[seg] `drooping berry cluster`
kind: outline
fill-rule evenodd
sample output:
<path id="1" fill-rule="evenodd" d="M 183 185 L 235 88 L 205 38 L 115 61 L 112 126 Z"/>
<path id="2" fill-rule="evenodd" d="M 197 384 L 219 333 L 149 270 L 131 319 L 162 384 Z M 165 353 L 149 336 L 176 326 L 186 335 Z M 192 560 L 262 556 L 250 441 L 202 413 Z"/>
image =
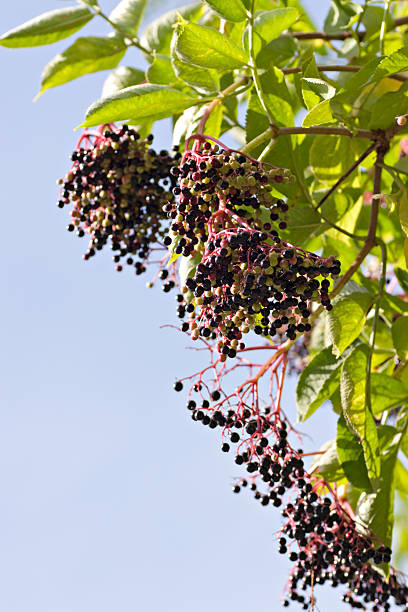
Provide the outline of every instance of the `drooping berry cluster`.
<path id="1" fill-rule="evenodd" d="M 171 170 L 172 177 L 176 177 L 178 184 L 172 189 L 177 201 L 165 205 L 164 210 L 171 219 L 171 236 L 166 238 L 166 244 L 170 245 L 176 238 L 175 253 L 187 256 L 193 252 L 198 244 L 205 243 L 208 237 L 208 223 L 214 219 L 214 214 L 220 211 L 228 211 L 237 218 L 244 220 L 254 228 L 270 230 L 273 225 L 282 229 L 286 227 L 285 218 L 288 206 L 284 201 L 271 195 L 272 185 L 292 180 L 289 170 L 272 167 L 252 159 L 242 154 L 205 141 L 196 136 L 196 141 L 192 150 L 186 150 L 179 166 L 174 166 Z"/>
<path id="2" fill-rule="evenodd" d="M 162 210 L 164 203 L 172 201 L 170 169 L 179 155 L 172 156 L 164 150 L 157 154 L 151 147 L 153 136 L 141 139 L 136 131 L 126 126 L 119 128 L 113 125 L 99 127 L 97 132 L 85 131 L 72 155 L 73 167 L 59 182 L 62 186 L 58 206 L 62 208 L 72 202 L 71 221 L 67 228 L 71 232 L 75 231 L 79 237 L 88 235 L 90 239 L 89 246 L 83 257 L 86 261 L 110 242 L 114 254 L 113 258 L 118 271 L 122 271 L 122 261 L 135 268 L 136 275 L 145 271 L 145 265 L 153 246 L 162 242 L 167 231 L 165 215 Z"/>
<path id="3" fill-rule="evenodd" d="M 278 535 L 279 553 L 287 555 L 294 564 L 287 585 L 283 606 L 296 602 L 305 610 L 314 610 L 316 585 L 327 584 L 333 587 L 343 586 L 347 589 L 342 600 L 355 609 L 370 609 L 374 612 L 390 609 L 392 600 L 397 606 L 408 606 L 408 589 L 401 576 L 391 569 L 389 581 L 374 565 L 390 562 L 391 550 L 379 542 L 367 531 L 358 530 L 349 505 L 337 497 L 326 481 L 317 474 L 308 473 L 304 464 L 302 449 L 294 450 L 289 441 L 290 428 L 280 412 L 280 393 L 287 361 L 282 356 L 271 362 L 271 381 L 275 379 L 279 369 L 284 364 L 277 395 L 269 406 L 260 407 L 256 377 L 252 377 L 232 393 L 224 393 L 219 381 L 226 372 L 224 363 L 219 367 L 215 364 L 204 371 L 213 371 L 216 388 L 212 391 L 203 378 L 204 372 L 198 374 L 190 390 L 187 405 L 193 419 L 212 429 L 222 429 L 222 452 L 235 451 L 235 463 L 246 468 L 248 475 L 237 480 L 232 489 L 236 493 L 249 488 L 260 505 L 280 508 L 284 524 Z M 176 381 L 174 388 L 180 392 L 183 388 L 183 381 Z M 252 368 L 250 363 L 243 361 L 241 366 Z"/>
<path id="4" fill-rule="evenodd" d="M 219 340 L 217 347 L 222 356 L 235 357 L 237 346 L 243 349 L 242 336 L 253 329 L 256 334 L 273 337 L 277 334 L 283 334 L 293 340 L 298 332 L 310 331 L 311 327 L 308 321 L 311 314 L 311 302 L 320 301 L 329 311 L 331 307 L 328 291 L 330 283 L 327 277 L 336 278 L 340 271 L 340 262 L 331 257 L 322 258 L 282 242 L 276 232 L 271 234 L 243 229 L 229 229 L 210 236 L 202 260 L 197 266 L 194 276 L 187 279 L 182 290 L 189 305 L 179 306 L 179 316 L 190 315 L 190 321 L 183 323 L 182 330 L 190 330 L 193 339 L 211 337 L 214 333 Z M 324 277 L 319 282 L 318 277 Z"/>

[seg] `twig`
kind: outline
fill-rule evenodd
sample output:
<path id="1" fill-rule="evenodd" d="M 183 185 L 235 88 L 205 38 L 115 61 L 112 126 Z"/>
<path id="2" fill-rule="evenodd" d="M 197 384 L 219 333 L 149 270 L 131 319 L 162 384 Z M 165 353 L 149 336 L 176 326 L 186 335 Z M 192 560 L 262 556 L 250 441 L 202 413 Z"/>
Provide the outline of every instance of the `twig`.
<path id="1" fill-rule="evenodd" d="M 116 24 L 105 14 L 103 12 L 99 6 L 92 6 L 92 7 L 97 15 L 98 15 L 108 23 L 112 26 L 111 27 L 125 38 L 129 40 L 132 46 L 134 46 L 147 55 L 154 58 L 154 54 L 140 43 L 138 39 L 132 37 L 128 34 L 121 27 Z"/>
<path id="2" fill-rule="evenodd" d="M 360 41 L 363 40 L 366 35 L 366 31 L 363 30 L 356 33 L 350 30 L 349 30 L 336 34 L 328 34 L 324 32 L 292 32 L 290 35 L 299 40 L 310 40 L 319 39 L 327 41 L 336 40 L 343 41 L 356 35 Z M 400 26 L 408 24 L 408 17 L 402 17 L 394 20 L 392 27 L 392 29 Z"/>
<path id="3" fill-rule="evenodd" d="M 274 139 L 280 136 L 297 134 L 312 135 L 331 135 L 363 138 L 375 141 L 384 138 L 384 134 L 374 130 L 357 130 L 353 132 L 345 128 L 317 126 L 307 127 L 293 126 L 295 127 L 279 127 L 272 124 L 269 128 L 245 145 L 241 150 L 243 153 L 247 153 L 269 140 Z"/>
<path id="4" fill-rule="evenodd" d="M 377 146 L 374 142 L 352 165 L 338 180 L 328 191 L 318 203 L 315 210 L 318 210 L 320 206 L 324 203 L 337 188 L 356 168 L 360 166 L 361 162 L 373 152 Z"/>
<path id="5" fill-rule="evenodd" d="M 228 87 L 221 92 L 206 108 L 198 126 L 197 130 L 197 134 L 202 134 L 204 131 L 206 122 L 211 114 L 214 110 L 218 104 L 219 104 L 229 95 L 234 92 L 242 86 L 248 82 L 249 77 L 246 76 L 233 83 Z"/>
<path id="6" fill-rule="evenodd" d="M 380 308 L 381 299 L 384 293 L 386 278 L 387 254 L 387 249 L 385 243 L 381 240 L 377 238 L 377 242 L 381 248 L 382 260 L 382 270 L 379 284 L 378 293 L 376 297 L 374 315 L 369 345 L 369 350 L 367 358 L 366 381 L 365 393 L 366 403 L 367 407 L 372 415 L 371 394 L 371 373 L 372 359 L 374 351 Z M 381 173 L 381 166 L 379 170 Z"/>
<path id="7" fill-rule="evenodd" d="M 335 296 L 354 274 L 361 264 L 367 255 L 376 244 L 376 232 L 380 199 L 377 197 L 372 199 L 371 211 L 368 232 L 366 240 L 355 260 L 347 271 L 339 280 L 331 293 L 331 297 Z M 378 149 L 377 153 L 377 157 L 374 168 L 374 180 L 373 195 L 380 194 L 381 184 L 381 165 L 383 161 L 385 153 L 388 147 L 383 146 Z"/>
<path id="8" fill-rule="evenodd" d="M 347 65 L 318 65 L 316 69 L 320 72 L 359 72 L 362 68 L 361 66 Z M 296 67 L 294 68 L 283 68 L 282 72 L 287 75 L 302 72 L 302 67 Z M 400 81 L 404 81 L 408 80 L 408 76 L 401 73 L 397 73 L 388 77 Z"/>

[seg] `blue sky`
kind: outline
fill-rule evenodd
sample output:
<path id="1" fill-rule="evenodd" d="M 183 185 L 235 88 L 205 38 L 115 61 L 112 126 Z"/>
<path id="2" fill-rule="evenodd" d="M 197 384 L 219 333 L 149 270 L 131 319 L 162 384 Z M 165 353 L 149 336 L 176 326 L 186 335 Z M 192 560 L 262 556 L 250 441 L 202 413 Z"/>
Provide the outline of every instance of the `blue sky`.
<path id="1" fill-rule="evenodd" d="M 247 612 L 254 609 L 277 610 L 289 564 L 277 554 L 272 535 L 280 525 L 279 514 L 254 502 L 247 493 L 236 497 L 231 491 L 232 478 L 240 474 L 231 457 L 220 452 L 219 435 L 192 422 L 184 407 L 184 397 L 171 391 L 175 378 L 191 373 L 191 353 L 185 351 L 186 338 L 160 325 L 175 322 L 174 296 L 145 288 L 146 278 L 116 273 L 108 252 L 85 264 L 81 258 L 86 244 L 66 232 L 67 214 L 56 207 L 56 179 L 65 173 L 77 135 L 71 129 L 82 120 L 86 107 L 99 96 L 106 73 L 91 75 L 46 93 L 35 105 L 31 102 L 38 89 L 41 68 L 67 44 L 67 40 L 52 46 L 16 51 L 0 49 L 3 89 L 0 100 L 3 122 L 1 130 L 2 260 L 1 274 L 3 295 L 0 305 L 2 321 L 0 443 L 0 612 L 210 612 Z M 3 6 L 1 30 L 5 31 L 39 13 L 60 6 L 62 2 L 20 0 Z M 328 408 L 305 429 L 314 434 L 313 448 L 319 447 L 333 421 Z M 337 594 L 320 593 L 320 610 L 343 608 Z M 158 149 L 171 144 L 165 121 L 156 131 Z M 284 403 L 286 411 L 294 416 L 293 381 L 288 383 Z M 98 35 L 107 32 L 103 23 L 96 20 L 82 32 Z M 310 2 L 319 24 L 323 2 Z M 141 62 L 135 52 L 126 63 Z M 107 11 L 115 2 L 101 0 Z M 181 4 L 167 1 L 166 9 Z"/>

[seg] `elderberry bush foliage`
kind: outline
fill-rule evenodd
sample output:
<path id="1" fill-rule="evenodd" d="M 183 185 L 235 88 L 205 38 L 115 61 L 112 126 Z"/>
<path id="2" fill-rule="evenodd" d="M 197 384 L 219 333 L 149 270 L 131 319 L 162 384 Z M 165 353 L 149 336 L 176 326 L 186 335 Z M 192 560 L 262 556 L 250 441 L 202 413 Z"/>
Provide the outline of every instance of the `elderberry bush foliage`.
<path id="1" fill-rule="evenodd" d="M 151 147 L 153 139 L 152 134 L 142 139 L 137 131 L 125 125 L 121 127 L 112 125 L 100 127 L 97 133 L 85 131 L 71 157 L 73 165 L 64 178 L 59 181 L 62 185 L 58 205 L 61 209 L 71 204 L 71 222 L 66 229 L 80 237 L 89 236 L 89 246 L 83 257 L 87 261 L 109 243 L 114 254 L 113 259 L 117 271 L 121 271 L 124 263 L 129 266 L 133 266 L 138 276 L 146 271 L 146 264 L 153 248 L 162 245 L 167 231 L 166 218 L 162 211 L 163 203 L 172 201 L 170 170 L 179 153 L 172 156 L 164 149 L 158 153 Z"/>
<path id="2" fill-rule="evenodd" d="M 403 577 L 389 566 L 391 548 L 394 562 L 407 554 L 408 528 L 393 509 L 397 492 L 402 516 L 408 515 L 408 188 L 406 91 L 408 4 L 403 2 L 359 2 L 321 0 L 318 12 L 327 12 L 322 31 L 317 31 L 301 0 L 287 2 L 283 0 L 205 0 L 163 14 L 140 30 L 146 1 L 124 0 L 107 16 L 103 0 L 78 1 L 78 6 L 60 7 L 0 36 L 0 46 L 14 48 L 45 45 L 67 38 L 93 19 L 101 19 L 113 30 L 105 36 L 83 36 L 49 62 L 41 77 L 41 93 L 88 73 L 111 68 L 99 99 L 88 107 L 83 123 L 84 133 L 73 156 L 73 166 L 63 180 L 58 206 L 71 209 L 69 230 L 90 239 L 84 260 L 110 245 L 118 271 L 126 264 L 141 275 L 149 263 L 158 263 L 165 293 L 177 285 L 177 312 L 198 356 L 208 354 L 209 360 L 201 372 L 174 383 L 177 391 L 191 381 L 187 403 L 195 422 L 222 431 L 222 451 L 235 450 L 235 463 L 248 471 L 233 487 L 236 492 L 246 487 L 263 506 L 279 508 L 284 522 L 278 537 L 280 551 L 293 561 L 283 605 L 294 601 L 313 611 L 316 585 L 344 586 L 344 600 L 351 607 L 383 611 L 393 602 L 407 608 L 408 596 Z M 312 429 L 331 405 L 337 425 L 308 468 L 303 452 L 290 442 L 312 417 Z M 157 120 L 173 120 L 165 141 L 185 152 L 153 151 L 150 134 Z M 284 383 L 286 373 L 297 374 L 296 407 L 287 399 Z M 119 64 L 131 46 L 141 51 L 139 66 Z M 225 376 L 235 375 L 234 388 L 224 385 Z"/>

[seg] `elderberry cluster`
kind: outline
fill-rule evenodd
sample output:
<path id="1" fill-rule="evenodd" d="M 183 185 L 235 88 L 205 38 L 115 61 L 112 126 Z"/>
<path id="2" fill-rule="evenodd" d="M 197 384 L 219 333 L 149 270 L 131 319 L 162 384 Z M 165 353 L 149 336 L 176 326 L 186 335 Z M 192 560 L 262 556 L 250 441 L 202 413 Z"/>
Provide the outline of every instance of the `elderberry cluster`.
<path id="1" fill-rule="evenodd" d="M 153 135 L 142 140 L 136 131 L 124 125 L 120 130 L 114 126 L 102 127 L 97 134 L 85 132 L 81 140 L 82 144 L 72 155 L 73 167 L 59 182 L 62 186 L 58 206 L 62 208 L 72 202 L 71 221 L 67 228 L 70 232 L 76 231 L 79 238 L 89 234 L 89 247 L 83 257 L 86 261 L 109 242 L 114 253 L 113 259 L 118 271 L 122 271 L 122 260 L 135 268 L 136 275 L 143 273 L 153 244 L 162 242 L 167 232 L 166 217 L 162 210 L 163 204 L 172 200 L 170 170 L 179 153 L 172 157 L 165 149 L 157 153 L 151 146 Z"/>
<path id="2" fill-rule="evenodd" d="M 178 183 L 173 189 L 173 194 L 177 197 L 176 201 L 165 204 L 163 208 L 171 220 L 171 234 L 164 240 L 168 246 L 176 239 L 175 253 L 187 256 L 193 252 L 198 244 L 207 242 L 207 225 L 214 213 L 227 210 L 258 229 L 270 229 L 273 223 L 280 221 L 279 226 L 283 230 L 286 226 L 285 217 L 289 207 L 284 201 L 273 197 L 270 192 L 274 184 L 291 181 L 291 176 L 288 170 L 266 166 L 239 153 L 219 148 L 217 144 L 212 145 L 208 142 L 204 142 L 201 149 L 197 148 L 186 152 L 180 164 L 171 168 L 171 175 L 176 178 Z"/>
<path id="3" fill-rule="evenodd" d="M 390 563 L 391 548 L 377 544 L 370 536 L 357 531 L 355 524 L 336 497 L 323 497 L 318 493 L 319 481 L 305 470 L 302 449 L 294 450 L 289 443 L 287 423 L 268 407 L 261 410 L 250 407 L 248 403 L 239 402 L 233 409 L 221 390 L 209 391 L 208 400 L 201 393 L 203 386 L 201 382 L 193 386 L 193 391 L 200 394 L 200 400 L 189 398 L 187 405 L 193 420 L 214 429 L 220 427 L 223 433 L 222 451 L 227 452 L 236 447 L 235 463 L 246 467 L 247 477 L 239 479 L 233 486 L 234 493 L 238 493 L 244 488 L 249 488 L 262 506 L 270 505 L 280 509 L 285 522 L 278 538 L 279 553 L 287 555 L 294 564 L 287 586 L 287 595 L 283 602 L 284 608 L 297 601 L 306 611 L 314 608 L 313 588 L 321 584 L 328 584 L 333 587 L 343 586 L 347 589 L 342 600 L 354 609 L 366 609 L 370 603 L 372 612 L 390 610 L 392 598 L 397 606 L 407 606 L 408 588 L 392 569 L 388 581 L 372 564 Z M 178 380 L 173 387 L 180 392 L 184 385 Z M 257 485 L 257 479 L 264 483 Z"/>
<path id="4" fill-rule="evenodd" d="M 192 339 L 216 337 L 218 351 L 223 357 L 235 357 L 237 349 L 246 346 L 240 341 L 252 328 L 256 334 L 272 337 L 278 334 L 294 339 L 297 333 L 310 331 L 311 326 L 308 322 L 311 312 L 311 303 L 318 300 L 328 310 L 332 309 L 328 292 L 330 282 L 327 277 L 336 278 L 340 271 L 340 262 L 331 258 L 322 258 L 283 243 L 275 232 L 271 233 L 231 229 L 217 233 L 208 241 L 202 260 L 197 266 L 194 276 L 186 279 L 184 289 L 185 300 L 190 303 L 179 306 L 178 313 L 181 318 L 189 314 L 190 320 L 183 323 L 182 330 L 191 332 Z M 317 277 L 324 277 L 320 282 Z"/>

